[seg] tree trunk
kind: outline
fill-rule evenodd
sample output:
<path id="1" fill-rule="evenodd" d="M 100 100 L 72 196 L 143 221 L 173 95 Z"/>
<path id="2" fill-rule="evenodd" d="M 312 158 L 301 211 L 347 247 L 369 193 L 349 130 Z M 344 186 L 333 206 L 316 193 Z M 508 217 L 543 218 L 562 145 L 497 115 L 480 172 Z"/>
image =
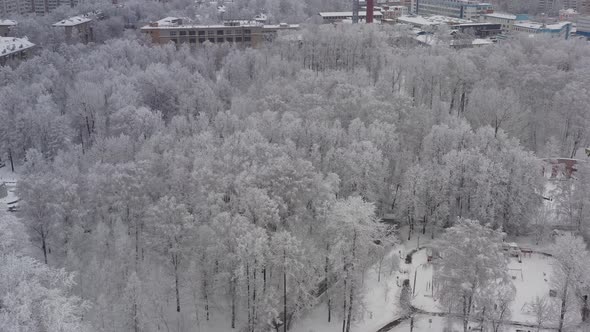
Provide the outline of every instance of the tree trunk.
<path id="1" fill-rule="evenodd" d="M 174 254 L 173 257 L 174 272 L 175 278 L 175 285 L 176 305 L 176 311 L 179 312 L 181 311 L 179 295 L 179 285 L 178 270 L 179 258 L 177 254 Z"/>
<path id="2" fill-rule="evenodd" d="M 565 318 L 566 310 L 567 293 L 569 285 L 569 276 L 566 276 L 566 282 L 564 288 L 563 295 L 562 293 L 561 303 L 560 314 L 558 332 L 563 332 L 564 318 Z"/>
<path id="3" fill-rule="evenodd" d="M 231 328 L 234 329 L 235 327 L 236 315 L 235 311 L 236 307 L 236 300 L 235 287 L 235 283 L 234 276 L 232 276 L 230 282 L 231 303 Z"/>
<path id="4" fill-rule="evenodd" d="M 346 332 L 350 332 L 352 317 L 352 311 L 355 287 L 354 282 L 354 271 L 356 251 L 356 241 L 357 235 L 356 229 L 353 236 L 352 251 L 352 263 L 347 270 L 347 277 L 350 281 L 349 302 L 348 308 Z"/>
<path id="5" fill-rule="evenodd" d="M 14 164 L 12 152 L 11 148 L 8 149 L 9 158 L 11 166 L 11 170 L 12 172 L 16 171 L 14 169 Z"/>
<path id="6" fill-rule="evenodd" d="M 44 232 L 42 232 L 41 235 L 42 244 L 42 248 L 44 256 L 44 261 L 47 266 L 48 262 L 47 251 L 46 237 Z"/>
<path id="7" fill-rule="evenodd" d="M 207 279 L 208 277 L 206 273 L 204 274 L 203 283 L 203 292 L 205 305 L 206 319 L 208 322 L 209 320 L 209 311 L 208 292 L 208 288 Z"/>
<path id="8" fill-rule="evenodd" d="M 250 288 L 250 283 L 249 266 L 250 265 L 246 264 L 246 274 L 247 294 L 247 306 L 248 326 L 248 331 L 251 331 L 253 326 L 252 322 L 251 309 Z"/>
<path id="9" fill-rule="evenodd" d="M 467 307 L 467 299 L 465 295 L 463 297 L 463 324 L 464 332 L 467 332 L 468 330 L 468 326 Z"/>
<path id="10" fill-rule="evenodd" d="M 329 280 L 329 258 L 328 254 L 329 250 L 329 244 L 326 245 L 326 249 L 325 266 L 325 270 L 326 290 L 325 290 L 328 300 L 327 299 L 328 315 L 328 322 L 332 321 L 331 320 L 331 300 L 329 290 L 330 285 Z"/>
<path id="11" fill-rule="evenodd" d="M 286 264 L 286 251 L 284 248 L 283 255 L 283 260 L 284 258 L 283 267 L 284 265 L 283 272 L 283 323 L 283 332 L 287 332 L 287 291 Z"/>

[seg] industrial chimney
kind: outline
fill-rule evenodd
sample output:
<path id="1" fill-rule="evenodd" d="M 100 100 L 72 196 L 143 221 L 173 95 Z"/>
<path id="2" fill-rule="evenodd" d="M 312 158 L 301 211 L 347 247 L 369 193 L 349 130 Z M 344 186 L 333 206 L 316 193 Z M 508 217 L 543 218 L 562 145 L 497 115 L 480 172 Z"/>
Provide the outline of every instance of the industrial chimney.
<path id="1" fill-rule="evenodd" d="M 366 0 L 366 23 L 373 23 L 374 9 L 374 0 Z"/>

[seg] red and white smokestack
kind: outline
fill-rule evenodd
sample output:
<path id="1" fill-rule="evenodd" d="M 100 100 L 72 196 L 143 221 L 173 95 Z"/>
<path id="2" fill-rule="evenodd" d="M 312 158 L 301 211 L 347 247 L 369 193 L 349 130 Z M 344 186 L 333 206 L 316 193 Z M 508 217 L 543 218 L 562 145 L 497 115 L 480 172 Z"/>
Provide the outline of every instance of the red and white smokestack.
<path id="1" fill-rule="evenodd" d="M 366 23 L 373 23 L 374 11 L 374 0 L 366 0 Z"/>

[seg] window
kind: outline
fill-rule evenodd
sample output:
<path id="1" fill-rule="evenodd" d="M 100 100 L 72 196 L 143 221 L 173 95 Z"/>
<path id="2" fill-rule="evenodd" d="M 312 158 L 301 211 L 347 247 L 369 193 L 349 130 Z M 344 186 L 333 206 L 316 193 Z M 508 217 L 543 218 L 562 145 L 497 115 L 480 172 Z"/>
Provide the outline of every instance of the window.
<path id="1" fill-rule="evenodd" d="M 176 36 L 177 35 L 177 31 L 170 31 L 170 36 Z"/>
<path id="2" fill-rule="evenodd" d="M 214 35 L 214 31 L 213 30 L 209 30 L 208 33 L 208 35 Z"/>
<path id="3" fill-rule="evenodd" d="M 245 43 L 246 42 L 250 42 L 251 41 L 251 37 L 247 36 L 245 37 L 244 38 Z"/>
<path id="4" fill-rule="evenodd" d="M 230 35 L 234 34 L 234 30 L 226 30 L 225 33 L 226 35 Z"/>
<path id="5" fill-rule="evenodd" d="M 193 36 L 196 35 L 196 31 L 189 31 L 189 35 Z"/>
<path id="6" fill-rule="evenodd" d="M 245 29 L 244 32 L 244 34 L 250 34 L 251 32 L 251 30 L 249 29 Z"/>
<path id="7" fill-rule="evenodd" d="M 233 38 L 231 37 L 227 37 L 226 40 L 228 42 L 233 42 Z"/>
<path id="8" fill-rule="evenodd" d="M 239 42 L 237 43 L 242 42 L 242 37 L 236 37 L 235 40 L 235 42 Z"/>
<path id="9" fill-rule="evenodd" d="M 194 38 L 190 38 L 189 41 L 191 44 L 195 44 L 196 43 L 196 39 Z"/>
<path id="10" fill-rule="evenodd" d="M 181 36 L 186 36 L 187 34 L 187 32 L 185 31 L 180 31 L 179 34 Z"/>
<path id="11" fill-rule="evenodd" d="M 215 43 L 215 38 L 208 38 L 208 39 L 211 43 Z"/>
<path id="12" fill-rule="evenodd" d="M 220 43 L 224 42 L 224 38 L 222 37 L 218 38 L 217 37 L 217 42 Z"/>
<path id="13" fill-rule="evenodd" d="M 217 30 L 217 35 L 224 35 L 224 30 Z"/>
<path id="14" fill-rule="evenodd" d="M 204 36 L 205 35 L 205 31 L 198 31 L 198 35 L 200 36 Z"/>

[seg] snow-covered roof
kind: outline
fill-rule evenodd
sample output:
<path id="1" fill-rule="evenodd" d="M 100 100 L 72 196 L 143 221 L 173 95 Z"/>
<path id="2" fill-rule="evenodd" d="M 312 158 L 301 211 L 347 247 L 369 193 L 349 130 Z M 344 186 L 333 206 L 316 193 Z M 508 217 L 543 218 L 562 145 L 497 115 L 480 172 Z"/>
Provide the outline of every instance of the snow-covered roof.
<path id="1" fill-rule="evenodd" d="M 178 26 L 181 21 L 181 19 L 176 17 L 166 17 L 157 21 L 156 22 L 160 27 L 167 26 Z"/>
<path id="2" fill-rule="evenodd" d="M 337 17 L 352 17 L 353 12 L 320 12 L 319 14 L 322 18 Z M 374 16 L 382 16 L 382 13 L 379 11 L 374 11 Z M 366 16 L 366 11 L 359 11 L 359 16 Z"/>
<path id="3" fill-rule="evenodd" d="M 474 23 L 469 20 L 450 17 L 437 15 L 430 16 L 426 17 L 415 15 L 404 15 L 399 17 L 398 16 L 398 21 L 403 23 L 407 23 L 415 25 L 424 26 L 444 24 L 461 24 Z"/>
<path id="4" fill-rule="evenodd" d="M 0 26 L 16 26 L 17 24 L 17 22 L 13 20 L 4 19 L 0 19 Z"/>
<path id="5" fill-rule="evenodd" d="M 281 24 L 273 25 L 263 25 L 263 28 L 268 29 L 299 29 L 301 25 L 297 24 L 293 24 L 279 23 Z"/>
<path id="6" fill-rule="evenodd" d="M 502 13 L 494 12 L 496 13 L 484 14 L 485 17 L 501 18 L 500 19 L 516 20 L 517 18 L 517 16 L 512 14 L 506 13 Z"/>
<path id="7" fill-rule="evenodd" d="M 572 8 L 567 8 L 569 9 L 563 9 L 559 10 L 559 13 L 562 14 L 577 14 L 577 11 L 576 10 Z"/>
<path id="8" fill-rule="evenodd" d="M 68 27 L 75 26 L 86 23 L 91 21 L 93 20 L 89 18 L 84 16 L 76 16 L 65 19 L 53 24 L 54 27 Z"/>
<path id="9" fill-rule="evenodd" d="M 544 24 L 536 22 L 532 22 L 528 21 L 530 22 L 523 22 L 515 23 L 514 25 L 515 27 L 519 27 L 537 30 L 545 29 L 548 30 L 559 30 L 563 29 L 566 25 L 570 25 L 572 23 L 566 21 L 557 23 L 544 25 Z"/>
<path id="10" fill-rule="evenodd" d="M 4 37 L 0 37 L 0 57 L 8 56 L 9 55 L 15 53 L 31 48 L 35 46 L 35 44 L 31 43 L 26 37 L 24 38 Z"/>

